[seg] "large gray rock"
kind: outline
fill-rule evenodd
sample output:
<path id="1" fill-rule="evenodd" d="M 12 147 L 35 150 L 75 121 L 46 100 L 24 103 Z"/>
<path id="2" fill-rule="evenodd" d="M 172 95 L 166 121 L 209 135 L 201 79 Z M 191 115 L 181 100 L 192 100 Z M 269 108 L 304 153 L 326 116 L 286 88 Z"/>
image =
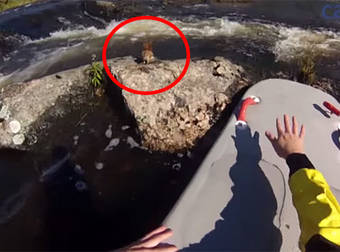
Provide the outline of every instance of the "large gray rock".
<path id="1" fill-rule="evenodd" d="M 118 20 L 144 15 L 148 10 L 148 6 L 140 1 L 119 1 L 97 0 L 83 0 L 83 9 L 91 15 L 104 19 L 107 23 L 113 20 L 113 19 Z"/>
<path id="2" fill-rule="evenodd" d="M 0 95 L 0 99 L 2 104 L 2 110 L 4 115 L 0 124 L 0 147 L 10 147 L 14 145 L 13 139 L 15 135 L 10 126 L 10 122 L 13 120 L 17 120 L 20 124 L 20 132 L 16 132 L 24 135 L 30 130 L 30 126 L 34 123 L 48 110 L 56 106 L 55 110 L 56 114 L 62 114 L 64 111 L 57 109 L 56 102 L 66 96 L 71 106 L 80 102 L 81 96 L 87 94 L 89 89 L 88 81 L 88 77 L 84 70 L 89 66 L 84 66 L 78 68 L 62 72 L 56 75 L 52 75 L 20 84 L 14 84 L 3 88 Z"/>
<path id="3" fill-rule="evenodd" d="M 214 121 L 229 102 L 230 94 L 225 91 L 231 84 L 239 80 L 242 68 L 233 64 L 224 58 L 216 58 L 212 60 L 205 60 L 191 61 L 187 74 L 179 84 L 165 93 L 154 95 L 137 95 L 124 91 L 122 93 L 128 107 L 135 117 L 142 136 L 144 146 L 152 150 L 174 151 L 192 147 L 197 139 L 203 136 L 212 125 Z M 43 119 L 46 114 L 58 118 L 68 113 L 68 108 L 73 108 L 86 102 L 91 90 L 88 84 L 88 76 L 85 72 L 88 65 L 69 70 L 24 83 L 7 86 L 3 88 L 0 94 L 1 107 L 0 112 L 0 147 L 13 147 L 19 141 L 14 141 L 18 136 L 25 141 L 24 145 L 30 144 L 30 140 L 36 137 L 31 135 L 33 129 L 43 123 Z M 149 65 L 139 64 L 131 57 L 113 59 L 108 61 L 112 71 L 122 83 L 129 87 L 139 90 L 154 90 L 159 89 L 173 82 L 180 74 L 186 60 L 166 61 L 157 61 Z M 11 124 L 14 120 L 20 124 L 20 129 L 14 130 Z"/>
<path id="4" fill-rule="evenodd" d="M 143 143 L 146 147 L 154 150 L 169 151 L 174 151 L 192 147 L 197 139 L 203 136 L 212 125 L 214 120 L 229 102 L 229 98 L 225 93 L 226 89 L 233 83 L 239 80 L 241 77 L 242 68 L 221 57 L 217 57 L 213 60 L 205 60 L 191 61 L 187 74 L 179 84 L 170 90 L 160 94 L 152 95 L 138 95 L 123 91 L 123 95 L 130 110 L 134 113 L 139 129 L 142 134 Z M 148 65 L 138 64 L 131 59 L 113 61 L 111 68 L 112 72 L 120 82 L 129 87 L 134 89 L 146 91 L 155 90 L 164 87 L 174 81 L 180 74 L 185 64 L 185 60 L 168 61 L 159 61 Z"/>
<path id="5" fill-rule="evenodd" d="M 115 17 L 118 13 L 122 11 L 122 9 L 116 4 L 108 1 L 104 1 L 98 0 L 99 1 L 89 0 L 84 0 L 83 2 L 83 6 L 85 10 L 86 11 L 90 14 L 95 16 L 100 17 L 107 21 L 111 21 L 113 17 Z"/>

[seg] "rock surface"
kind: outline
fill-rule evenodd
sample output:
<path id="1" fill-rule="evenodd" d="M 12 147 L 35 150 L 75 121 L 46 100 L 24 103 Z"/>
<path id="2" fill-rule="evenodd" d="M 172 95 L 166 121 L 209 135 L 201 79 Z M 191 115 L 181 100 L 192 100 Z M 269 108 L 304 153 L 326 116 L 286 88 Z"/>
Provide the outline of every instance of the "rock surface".
<path id="1" fill-rule="evenodd" d="M 113 19 L 118 20 L 144 15 L 148 9 L 146 5 L 142 2 L 138 1 L 113 1 L 113 2 L 105 0 L 83 0 L 83 7 L 85 11 L 92 15 L 103 19 L 107 22 L 111 22 Z"/>
<path id="2" fill-rule="evenodd" d="M 123 95 L 129 108 L 134 114 L 143 139 L 143 145 L 148 148 L 153 150 L 168 151 L 174 151 L 192 147 L 197 139 L 203 136 L 212 125 L 215 119 L 228 103 L 229 99 L 225 92 L 230 85 L 241 78 L 242 68 L 221 57 L 217 57 L 213 60 L 205 60 L 191 61 L 189 68 L 187 73 L 180 83 L 170 90 L 160 94 L 152 95 L 138 95 L 123 91 Z M 185 64 L 185 60 L 168 61 L 160 61 L 147 65 L 138 64 L 131 59 L 127 59 L 112 61 L 111 70 L 118 80 L 126 86 L 133 89 L 147 91 L 159 89 L 173 82 L 180 74 Z"/>
<path id="3" fill-rule="evenodd" d="M 226 90 L 232 83 L 237 82 L 241 78 L 242 68 L 221 57 L 217 57 L 213 60 L 203 60 L 191 61 L 187 74 L 180 83 L 170 90 L 156 95 L 136 95 L 123 90 L 122 94 L 128 107 L 135 117 L 143 141 L 142 146 L 135 142 L 128 142 L 134 147 L 165 151 L 174 151 L 192 147 L 197 139 L 203 136 L 212 125 L 220 113 L 228 104 L 229 100 Z M 3 116 L 0 123 L 0 147 L 13 147 L 24 139 L 24 145 L 30 144 L 30 139 L 36 139 L 36 136 L 29 135 L 33 127 L 43 123 L 45 113 L 57 118 L 66 114 L 71 108 L 80 106 L 86 102 L 92 90 L 88 84 L 88 77 L 85 71 L 89 66 L 84 66 L 69 70 L 25 83 L 7 86 L 3 88 L 0 95 L 1 109 Z M 154 90 L 159 89 L 173 82 L 180 75 L 186 60 L 166 61 L 157 61 L 149 65 L 139 64 L 131 57 L 111 59 L 108 63 L 119 81 L 129 87 L 139 90 Z M 10 124 L 14 120 L 20 123 L 20 129 L 13 130 Z M 119 88 L 117 93 L 112 95 L 119 95 L 122 100 Z M 112 146 L 119 145 L 116 139 Z"/>
<path id="4" fill-rule="evenodd" d="M 84 66 L 82 67 L 62 72 L 57 75 L 52 75 L 44 77 L 40 79 L 30 81 L 26 83 L 7 86 L 3 88 L 0 97 L 3 108 L 6 108 L 6 114 L 4 111 L 4 119 L 0 124 L 0 146 L 11 146 L 14 144 L 13 139 L 15 132 L 12 131 L 10 122 L 14 120 L 18 121 L 20 124 L 20 131 L 24 136 L 29 130 L 31 125 L 37 121 L 45 112 L 56 105 L 57 101 L 63 97 L 67 97 L 71 104 L 76 104 L 81 98 L 81 96 L 88 92 L 88 78 L 84 70 L 89 66 Z M 56 116 L 63 113 L 63 111 L 56 107 Z"/>
<path id="5" fill-rule="evenodd" d="M 83 3 L 84 10 L 86 10 L 89 14 L 103 18 L 106 21 L 111 21 L 113 17 L 123 10 L 116 4 L 111 2 L 105 1 L 94 1 L 84 0 Z"/>

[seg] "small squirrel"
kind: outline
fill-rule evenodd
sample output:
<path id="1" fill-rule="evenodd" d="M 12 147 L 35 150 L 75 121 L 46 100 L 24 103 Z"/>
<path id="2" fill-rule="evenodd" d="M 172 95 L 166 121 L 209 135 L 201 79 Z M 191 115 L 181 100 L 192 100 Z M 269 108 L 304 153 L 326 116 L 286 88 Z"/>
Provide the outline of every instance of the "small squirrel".
<path id="1" fill-rule="evenodd" d="M 143 45 L 142 58 L 144 63 L 147 64 L 148 64 L 154 61 L 155 59 L 152 49 L 152 43 L 150 42 L 144 42 Z"/>

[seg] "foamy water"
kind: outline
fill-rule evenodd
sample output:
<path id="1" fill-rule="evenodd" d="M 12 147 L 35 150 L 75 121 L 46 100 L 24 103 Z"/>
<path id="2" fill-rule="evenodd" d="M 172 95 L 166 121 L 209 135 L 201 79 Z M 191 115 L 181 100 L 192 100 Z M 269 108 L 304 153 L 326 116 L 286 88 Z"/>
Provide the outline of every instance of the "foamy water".
<path id="1" fill-rule="evenodd" d="M 198 19 L 196 16 L 188 16 L 181 19 L 162 18 L 169 20 L 179 28 L 187 38 L 202 40 L 214 38 L 235 38 L 245 40 L 260 51 L 267 51 L 272 52 L 275 56 L 276 61 L 290 62 L 310 50 L 317 51 L 318 55 L 326 56 L 333 56 L 340 53 L 340 34 L 338 33 L 326 30 L 306 30 L 296 27 L 288 27 L 282 24 L 275 23 L 269 24 L 256 21 L 231 21 L 227 17 L 219 18 Z M 51 32 L 48 37 L 42 38 L 35 40 L 26 40 L 23 46 L 36 46 L 40 47 L 52 44 L 51 50 L 37 51 L 34 57 L 29 58 L 30 64 L 26 68 L 0 78 L 0 83 L 16 82 L 29 79 L 35 76 L 39 71 L 39 76 L 43 73 L 48 72 L 48 68 L 54 65 L 59 61 L 64 61 L 75 57 L 85 52 L 89 55 L 100 51 L 106 37 L 121 21 L 112 20 L 104 29 L 99 29 L 93 26 L 89 27 L 79 26 Z M 137 41 L 142 41 L 146 39 L 159 38 L 165 39 L 170 38 L 179 38 L 178 33 L 168 26 L 160 22 L 149 20 L 144 20 L 131 23 L 121 28 L 114 36 L 114 40 L 126 39 L 133 43 Z M 238 51 L 251 58 L 254 52 L 240 44 Z M 60 17 L 60 22 L 69 22 L 66 18 Z"/>
<path id="2" fill-rule="evenodd" d="M 307 52 L 314 51 L 318 54 L 326 57 L 332 54 L 339 54 L 340 44 L 340 34 L 328 31 L 320 31 L 304 30 L 300 28 L 293 28 L 279 27 L 280 38 L 273 49 L 276 56 L 277 60 L 286 61 L 294 60 L 298 57 Z"/>
<path id="3" fill-rule="evenodd" d="M 312 47 L 318 50 L 322 53 L 337 53 L 340 48 L 340 34 L 326 30 L 322 31 L 316 30 L 306 30 L 296 27 L 286 27 L 282 25 L 271 25 L 252 22 L 242 22 L 231 21 L 226 18 L 212 18 L 205 20 L 200 20 L 188 17 L 185 21 L 168 19 L 178 27 L 184 34 L 187 37 L 199 39 L 204 39 L 208 37 L 249 37 L 249 39 L 262 40 L 267 40 L 276 44 L 271 50 L 275 53 L 277 60 L 288 61 L 303 51 Z M 160 22 L 149 20 L 145 20 L 131 23 L 123 27 L 116 33 L 115 38 L 123 37 L 127 37 L 133 41 L 146 37 L 158 37 L 162 36 L 167 37 L 178 37 L 178 34 L 170 27 Z M 42 43 L 50 40 L 63 39 L 71 40 L 76 39 L 86 40 L 95 38 L 106 37 L 121 21 L 113 21 L 107 25 L 105 29 L 99 29 L 95 27 L 79 27 L 76 29 L 61 30 L 50 33 L 49 37 L 27 42 L 28 43 Z"/>

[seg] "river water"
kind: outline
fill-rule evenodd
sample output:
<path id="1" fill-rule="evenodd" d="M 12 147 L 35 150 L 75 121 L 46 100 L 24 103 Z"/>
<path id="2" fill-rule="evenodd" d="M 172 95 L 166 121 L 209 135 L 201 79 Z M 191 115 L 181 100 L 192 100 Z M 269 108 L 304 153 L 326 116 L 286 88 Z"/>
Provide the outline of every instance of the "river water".
<path id="1" fill-rule="evenodd" d="M 176 200 L 227 120 L 231 111 L 227 111 L 198 146 L 189 152 L 171 154 L 150 152 L 139 147 L 131 148 L 131 138 L 138 142 L 134 119 L 127 113 L 121 113 L 124 109 L 120 101 L 110 101 L 106 96 L 94 108 L 90 105 L 75 110 L 59 121 L 47 118 L 48 127 L 40 130 L 40 135 L 45 135 L 32 148 L 33 152 L 12 152 L 8 150 L 0 150 L 0 161 L 5 169 L 0 169 L 0 175 L 7 179 L 1 182 L 0 189 L 10 196 L 0 196 L 0 250 L 84 250 L 88 249 L 105 250 L 116 248 L 133 240 L 160 223 Z M 160 1 L 145 0 L 142 11 L 146 15 L 155 15 L 173 22 L 185 35 L 190 45 L 192 58 L 209 58 L 222 55 L 255 74 L 255 80 L 296 69 L 296 62 L 304 54 L 314 49 L 318 54 L 316 69 L 319 77 L 330 79 L 333 85 L 340 85 L 340 19 L 324 19 L 321 14 L 325 4 L 333 5 L 337 2 L 313 1 L 261 1 L 245 4 L 202 4 L 163 7 Z M 89 15 L 83 8 L 80 0 L 51 0 L 13 10 L 0 14 L 0 30 L 11 32 L 15 45 L 0 58 L 0 85 L 22 82 L 89 63 L 93 54 L 100 58 L 106 35 L 123 20 L 108 21 Z M 144 39 L 153 40 L 155 55 L 161 59 L 176 59 L 185 57 L 184 46 L 176 33 L 165 25 L 152 21 L 139 21 L 122 28 L 109 43 L 108 58 L 127 56 L 139 57 Z M 109 128 L 120 142 L 117 148 L 109 152 L 103 151 L 110 141 L 104 134 Z M 41 160 L 45 168 L 28 169 L 34 161 Z"/>
<path id="2" fill-rule="evenodd" d="M 180 28 L 189 41 L 192 57 L 213 57 L 220 54 L 242 64 L 256 65 L 257 71 L 265 71 L 267 67 L 278 66 L 282 63 L 294 64 L 297 57 L 309 50 L 317 50 L 319 57 L 318 61 L 322 67 L 319 74 L 338 80 L 340 79 L 338 68 L 339 64 L 340 42 L 340 24 L 339 19 L 326 19 L 321 16 L 322 10 L 327 2 L 323 1 L 263 1 L 250 4 L 204 4 L 162 8 L 158 1 L 145 1 L 145 14 L 157 15 L 170 21 Z M 0 14 L 0 30 L 8 30 L 22 35 L 22 40 L 13 50 L 1 59 L 0 73 L 2 74 L 1 83 L 8 83 L 19 82 L 89 63 L 92 54 L 96 54 L 98 59 L 101 59 L 101 52 L 106 37 L 111 30 L 123 20 L 114 20 L 107 22 L 97 17 L 92 16 L 82 9 L 80 1 L 60 0 L 62 1 L 52 1 Z M 154 41 L 155 53 L 158 58 L 164 59 L 185 58 L 185 52 L 181 41 L 176 33 L 170 28 L 158 22 L 139 21 L 122 28 L 110 43 L 108 57 L 132 56 L 136 57 L 140 56 L 141 42 L 146 37 Z"/>

